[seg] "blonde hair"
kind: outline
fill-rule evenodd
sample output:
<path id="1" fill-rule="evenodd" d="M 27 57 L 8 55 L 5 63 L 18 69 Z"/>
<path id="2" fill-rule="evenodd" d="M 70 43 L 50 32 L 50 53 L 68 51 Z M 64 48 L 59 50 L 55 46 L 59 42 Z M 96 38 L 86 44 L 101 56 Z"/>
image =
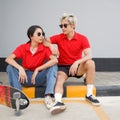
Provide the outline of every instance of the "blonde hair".
<path id="1" fill-rule="evenodd" d="M 61 19 L 59 20 L 61 21 L 65 19 L 66 20 L 71 24 L 74 24 L 76 27 L 77 22 L 77 18 L 72 14 L 70 14 L 64 13 Z"/>

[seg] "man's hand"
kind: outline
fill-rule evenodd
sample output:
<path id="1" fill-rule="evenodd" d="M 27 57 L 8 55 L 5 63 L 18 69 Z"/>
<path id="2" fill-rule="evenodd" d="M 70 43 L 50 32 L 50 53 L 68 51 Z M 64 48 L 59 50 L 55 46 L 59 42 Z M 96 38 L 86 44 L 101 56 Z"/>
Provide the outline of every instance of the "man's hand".
<path id="1" fill-rule="evenodd" d="M 77 74 L 77 71 L 79 63 L 77 61 L 75 62 L 74 62 L 70 68 L 69 73 L 69 75 L 74 76 Z"/>

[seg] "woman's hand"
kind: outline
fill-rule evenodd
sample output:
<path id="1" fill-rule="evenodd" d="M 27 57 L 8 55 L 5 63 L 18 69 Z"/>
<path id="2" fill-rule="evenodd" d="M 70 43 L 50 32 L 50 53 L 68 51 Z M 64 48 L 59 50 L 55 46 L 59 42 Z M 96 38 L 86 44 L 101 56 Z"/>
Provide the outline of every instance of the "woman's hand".
<path id="1" fill-rule="evenodd" d="M 20 67 L 19 70 L 19 79 L 20 83 L 23 83 L 23 85 L 25 81 L 27 83 L 28 82 L 26 73 L 23 67 Z"/>
<path id="2" fill-rule="evenodd" d="M 33 74 L 31 80 L 31 82 L 34 86 L 35 82 L 35 79 L 39 71 L 36 69 L 35 70 Z"/>

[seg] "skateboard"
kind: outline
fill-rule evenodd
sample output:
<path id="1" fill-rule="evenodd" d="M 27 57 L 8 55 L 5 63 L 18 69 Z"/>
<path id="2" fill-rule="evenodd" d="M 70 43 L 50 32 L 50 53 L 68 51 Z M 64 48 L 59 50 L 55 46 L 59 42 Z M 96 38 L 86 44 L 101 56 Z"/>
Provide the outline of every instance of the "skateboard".
<path id="1" fill-rule="evenodd" d="M 13 87 L 2 85 L 0 85 L 0 104 L 4 105 L 13 109 L 15 109 L 16 113 L 19 113 L 19 111 L 24 109 L 28 107 L 29 105 L 29 100 L 25 94 L 21 91 L 20 90 Z"/>

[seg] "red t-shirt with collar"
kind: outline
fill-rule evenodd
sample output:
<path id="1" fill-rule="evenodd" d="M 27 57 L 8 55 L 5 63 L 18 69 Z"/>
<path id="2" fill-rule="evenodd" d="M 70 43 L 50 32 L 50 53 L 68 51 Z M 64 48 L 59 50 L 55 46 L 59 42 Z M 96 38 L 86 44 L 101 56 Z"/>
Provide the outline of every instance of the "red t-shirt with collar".
<path id="1" fill-rule="evenodd" d="M 50 38 L 51 43 L 56 44 L 58 45 L 58 49 L 60 53 L 60 55 L 58 59 L 58 64 L 61 65 L 70 65 L 74 63 L 74 62 L 82 57 L 82 51 L 87 48 L 90 48 L 90 45 L 88 40 L 87 37 L 86 37 L 83 35 L 75 32 L 75 33 L 74 37 L 70 40 L 67 39 L 66 35 L 62 33 L 57 35 L 55 35 L 51 37 Z"/>
<path id="2" fill-rule="evenodd" d="M 50 58 L 50 56 L 52 53 L 49 48 L 44 46 L 41 44 L 38 45 L 38 48 L 35 54 L 32 54 L 30 51 L 30 43 L 27 43 L 23 44 L 17 47 L 13 52 L 14 55 L 15 53 L 16 59 L 22 59 L 22 65 L 25 69 L 32 70 L 34 71 L 36 67 L 38 67 L 42 65 L 43 63 L 44 65 L 45 60 L 49 60 Z"/>

